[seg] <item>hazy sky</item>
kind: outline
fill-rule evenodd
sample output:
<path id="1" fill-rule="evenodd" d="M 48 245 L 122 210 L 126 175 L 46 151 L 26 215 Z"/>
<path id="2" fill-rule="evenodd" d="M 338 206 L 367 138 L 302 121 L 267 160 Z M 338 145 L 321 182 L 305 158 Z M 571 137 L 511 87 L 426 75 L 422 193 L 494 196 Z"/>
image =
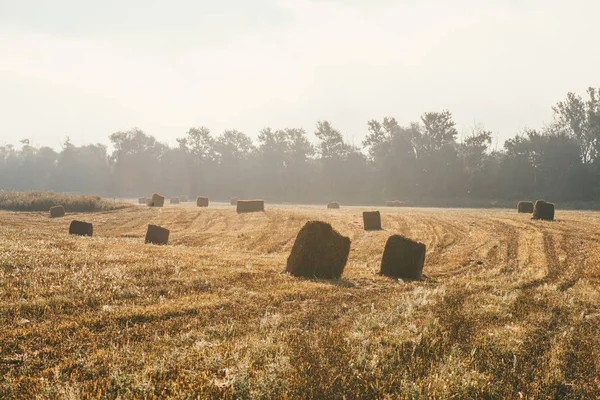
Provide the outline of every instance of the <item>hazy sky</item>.
<path id="1" fill-rule="evenodd" d="M 255 137 L 261 127 L 303 127 L 312 135 L 317 120 L 327 119 L 358 145 L 366 133 L 367 120 L 391 115 L 404 124 L 417 119 L 424 111 L 451 110 L 460 132 L 468 133 L 475 120 L 505 140 L 524 127 L 539 127 L 552 119 L 551 106 L 571 90 L 583 94 L 588 86 L 600 86 L 600 52 L 598 48 L 598 21 L 600 2 L 595 0 L 418 0 L 218 0 L 205 1 L 183 0 L 160 1 L 144 0 L 0 0 L 0 143 L 13 143 L 28 137 L 36 144 L 57 147 L 68 134 L 76 145 L 94 142 L 108 143 L 108 134 L 137 126 L 164 142 L 173 143 L 192 126 L 207 125 L 215 135 L 233 127 Z"/>

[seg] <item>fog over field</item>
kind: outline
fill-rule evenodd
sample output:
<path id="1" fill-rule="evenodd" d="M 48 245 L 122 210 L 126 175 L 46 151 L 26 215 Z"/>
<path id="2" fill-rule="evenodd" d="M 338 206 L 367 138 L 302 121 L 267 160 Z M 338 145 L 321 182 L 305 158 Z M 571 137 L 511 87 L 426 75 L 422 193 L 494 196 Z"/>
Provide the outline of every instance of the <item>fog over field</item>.
<path id="1" fill-rule="evenodd" d="M 549 107 L 570 90 L 582 94 L 588 86 L 598 86 L 599 53 L 593 50 L 599 4 L 593 1 L 528 0 L 524 1 L 460 0 L 393 1 L 227 0 L 219 2 L 183 0 L 161 2 L 108 0 L 97 3 L 72 0 L 0 1 L 0 108 L 2 112 L 0 143 L 26 137 L 37 145 L 59 146 L 68 134 L 76 145 L 104 142 L 108 134 L 138 125 L 161 141 L 174 145 L 176 136 L 192 126 L 206 125 L 216 132 L 236 128 L 255 138 L 264 126 L 304 128 L 311 135 L 316 120 L 327 119 L 339 128 L 348 142 L 360 143 L 366 134 L 366 120 L 394 116 L 404 125 L 418 118 L 424 111 L 452 110 L 460 136 L 468 134 L 474 121 L 484 124 L 501 143 L 525 127 L 538 128 L 553 118 Z"/>
<path id="2" fill-rule="evenodd" d="M 600 214 L 600 133 L 600 53 L 597 49 L 599 2 L 550 0 L 284 0 L 160 1 L 0 0 L 0 399 L 543 399 L 600 398 Z"/>

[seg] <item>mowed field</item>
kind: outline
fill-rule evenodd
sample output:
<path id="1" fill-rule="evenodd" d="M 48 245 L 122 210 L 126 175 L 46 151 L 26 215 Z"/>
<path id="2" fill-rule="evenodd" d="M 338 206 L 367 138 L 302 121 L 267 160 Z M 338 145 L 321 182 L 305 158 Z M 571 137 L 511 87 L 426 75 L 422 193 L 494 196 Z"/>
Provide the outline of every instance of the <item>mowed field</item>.
<path id="1" fill-rule="evenodd" d="M 464 398 L 600 398 L 600 212 L 557 211 L 555 222 L 531 221 L 530 215 L 504 210 L 381 208 L 383 231 L 364 232 L 361 212 L 378 208 L 348 207 L 329 211 L 323 206 L 269 206 L 264 213 L 237 214 L 233 206 L 218 204 L 203 209 L 189 203 L 158 208 L 135 206 L 116 211 L 68 215 L 64 218 L 49 219 L 47 213 L 0 212 L 0 398 L 307 398 L 324 399 L 449 397 Z M 351 252 L 341 281 L 298 279 L 282 273 L 298 230 L 309 220 L 323 220 L 351 239 Z M 377 275 L 386 239 L 396 232 L 427 244 L 424 281 L 400 282 Z M 144 235 L 149 222 L 171 229 L 169 246 L 144 245 Z M 72 218 L 94 223 L 94 237 L 74 237 L 66 234 Z"/>

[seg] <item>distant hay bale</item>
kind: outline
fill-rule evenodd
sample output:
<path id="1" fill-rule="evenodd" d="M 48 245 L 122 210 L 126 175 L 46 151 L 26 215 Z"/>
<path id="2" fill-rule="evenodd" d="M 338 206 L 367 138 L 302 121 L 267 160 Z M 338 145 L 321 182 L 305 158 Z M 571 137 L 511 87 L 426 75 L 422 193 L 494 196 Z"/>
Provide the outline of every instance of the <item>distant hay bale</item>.
<path id="1" fill-rule="evenodd" d="M 230 205 L 232 205 L 236 206 L 238 201 L 238 198 L 236 197 L 232 197 L 230 200 Z"/>
<path id="2" fill-rule="evenodd" d="M 197 200 L 197 207 L 208 207 L 209 205 L 209 198 L 207 197 L 198 197 Z"/>
<path id="3" fill-rule="evenodd" d="M 363 214 L 364 230 L 369 231 L 376 230 L 380 230 L 382 229 L 381 224 L 381 219 L 379 211 L 370 211 L 372 212 L 364 211 Z"/>
<path id="4" fill-rule="evenodd" d="M 180 204 L 180 199 L 178 197 L 174 197 L 170 199 L 170 203 L 173 204 Z"/>
<path id="5" fill-rule="evenodd" d="M 518 202 L 518 213 L 529 213 L 529 214 L 533 213 L 534 209 L 534 205 L 533 202 L 525 201 L 522 201 Z"/>
<path id="6" fill-rule="evenodd" d="M 340 279 L 347 261 L 350 249 L 350 239 L 343 236 L 334 230 L 329 224 L 319 221 L 309 221 L 303 227 L 298 234 L 287 262 L 286 272 L 294 276 L 303 277 L 313 277 L 327 279 Z"/>
<path id="7" fill-rule="evenodd" d="M 237 200 L 236 204 L 238 209 L 236 209 L 238 213 L 255 212 L 260 212 L 264 211 L 264 200 Z"/>
<path id="8" fill-rule="evenodd" d="M 154 193 L 152 196 L 151 200 L 152 202 L 151 206 L 156 207 L 163 207 L 165 198 L 161 195 L 157 193 Z"/>
<path id="9" fill-rule="evenodd" d="M 138 204 L 147 204 L 147 199 L 146 197 L 142 197 L 138 199 Z"/>
<path id="10" fill-rule="evenodd" d="M 152 198 L 146 198 L 146 204 L 147 206 L 151 206 L 153 205 Z"/>
<path id="11" fill-rule="evenodd" d="M 328 202 L 327 208 L 330 209 L 339 209 L 340 207 L 339 203 L 335 202 L 330 202 L 329 204 Z"/>
<path id="12" fill-rule="evenodd" d="M 555 208 L 554 204 L 547 202 L 543 200 L 537 200 L 534 206 L 533 215 L 532 219 L 541 220 L 546 220 L 550 221 L 554 220 Z"/>
<path id="13" fill-rule="evenodd" d="M 385 276 L 396 278 L 409 279 L 421 279 L 425 258 L 426 246 L 422 243 L 420 243 L 399 235 L 393 235 L 388 238 L 382 258 L 380 273 Z"/>
<path id="14" fill-rule="evenodd" d="M 56 206 L 50 207 L 49 212 L 50 210 L 50 217 L 53 218 L 64 217 L 65 215 L 65 210 L 63 206 L 62 205 L 58 205 Z"/>
<path id="15" fill-rule="evenodd" d="M 168 229 L 153 225 L 149 224 L 148 227 L 145 239 L 145 243 L 149 243 L 153 244 L 164 245 L 168 244 L 168 240 L 170 231 Z"/>
<path id="16" fill-rule="evenodd" d="M 93 227 L 92 223 L 89 223 L 81 221 L 73 220 L 70 225 L 69 230 L 69 234 L 74 235 L 88 236 L 92 236 L 93 234 Z"/>
<path id="17" fill-rule="evenodd" d="M 180 195 L 179 197 L 179 201 L 183 203 L 183 202 L 187 202 L 189 201 L 189 197 L 186 195 Z"/>

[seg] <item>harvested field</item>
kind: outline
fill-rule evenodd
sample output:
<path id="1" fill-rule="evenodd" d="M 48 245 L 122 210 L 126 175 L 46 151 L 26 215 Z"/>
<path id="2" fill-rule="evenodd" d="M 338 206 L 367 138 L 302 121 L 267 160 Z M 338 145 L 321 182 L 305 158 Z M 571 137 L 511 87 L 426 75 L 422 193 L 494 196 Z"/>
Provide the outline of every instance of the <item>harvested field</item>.
<path id="1" fill-rule="evenodd" d="M 134 207 L 77 216 L 94 224 L 94 237 L 68 236 L 70 218 L 50 219 L 45 212 L 0 212 L 0 398 L 320 398 L 430 398 L 598 398 L 600 392 L 600 212 L 561 211 L 554 222 L 536 221 L 513 210 L 380 208 L 383 230 L 364 232 L 361 207 L 345 207 L 334 213 L 321 206 L 271 206 L 263 213 L 240 214 L 224 203 L 201 209 L 190 203 L 180 206 Z M 350 254 L 341 280 L 297 279 L 282 272 L 299 229 L 309 220 L 323 220 L 352 241 Z M 387 237 L 397 233 L 427 245 L 423 281 L 400 282 L 378 275 Z M 169 246 L 143 245 L 148 223 L 170 229 Z"/>

